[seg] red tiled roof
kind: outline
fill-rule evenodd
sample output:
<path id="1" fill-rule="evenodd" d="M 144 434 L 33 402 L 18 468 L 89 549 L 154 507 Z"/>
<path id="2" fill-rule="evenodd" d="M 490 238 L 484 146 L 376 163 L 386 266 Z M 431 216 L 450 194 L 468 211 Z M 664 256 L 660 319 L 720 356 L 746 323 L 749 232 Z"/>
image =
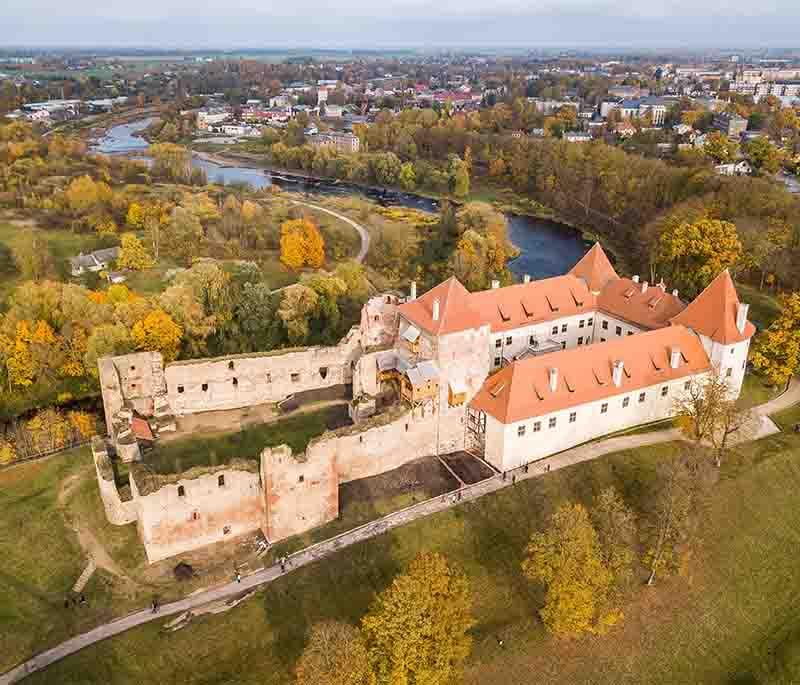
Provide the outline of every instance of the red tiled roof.
<path id="1" fill-rule="evenodd" d="M 131 424 L 132 433 L 139 439 L 153 442 L 154 437 L 147 421 L 139 417 L 133 417 Z"/>
<path id="2" fill-rule="evenodd" d="M 679 298 L 668 293 L 659 286 L 650 286 L 643 293 L 643 285 L 626 278 L 620 278 L 606 284 L 597 300 L 600 309 L 610 314 L 649 329 L 661 328 L 667 325 L 670 319 L 680 313 L 686 307 Z"/>
<path id="3" fill-rule="evenodd" d="M 756 331 L 755 326 L 749 321 L 745 323 L 744 331 L 740 332 L 736 324 L 738 308 L 740 302 L 730 274 L 727 269 L 721 273 L 680 313 L 671 319 L 671 323 L 686 326 L 703 335 L 722 344 L 733 344 L 750 338 Z"/>
<path id="4" fill-rule="evenodd" d="M 458 280 L 453 276 L 430 290 L 415 300 L 405 303 L 399 307 L 400 313 L 413 323 L 432 334 L 438 335 L 479 328 L 484 322 L 477 311 L 473 310 L 469 304 L 470 294 Z M 439 318 L 435 321 L 433 317 L 433 302 L 439 299 Z"/>
<path id="5" fill-rule="evenodd" d="M 703 372 L 710 368 L 710 362 L 699 338 L 683 326 L 673 326 L 637 335 L 517 361 L 488 378 L 470 403 L 471 408 L 483 411 L 504 424 L 508 424 L 606 398 L 631 392 L 650 386 Z M 623 361 L 624 369 L 621 386 L 615 386 L 612 381 L 612 365 L 619 360 Z M 682 355 L 681 362 L 677 369 L 670 368 L 670 349 L 678 347 Z M 549 385 L 549 371 L 552 367 L 558 370 L 558 380 L 556 390 L 552 392 Z"/>
<path id="6" fill-rule="evenodd" d="M 619 277 L 599 243 L 595 243 L 593 246 L 568 273 L 584 280 L 588 288 L 593 292 L 598 293 L 610 282 L 619 278 Z"/>

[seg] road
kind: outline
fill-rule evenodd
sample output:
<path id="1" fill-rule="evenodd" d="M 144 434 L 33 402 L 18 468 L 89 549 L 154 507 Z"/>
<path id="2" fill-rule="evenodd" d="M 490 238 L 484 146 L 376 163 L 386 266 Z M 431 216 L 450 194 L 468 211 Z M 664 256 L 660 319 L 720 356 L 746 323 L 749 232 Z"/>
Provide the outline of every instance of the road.
<path id="1" fill-rule="evenodd" d="M 597 441 L 576 447 L 533 464 L 526 471 L 522 468 L 503 474 L 498 474 L 478 483 L 460 489 L 459 494 L 451 493 L 416 504 L 301 550 L 288 557 L 287 573 L 331 555 L 341 549 L 382 534 L 391 529 L 479 498 L 512 485 L 514 480 L 519 481 L 543 476 L 547 471 L 552 471 L 619 451 L 677 440 L 681 435 L 675 428 L 666 430 L 620 436 Z M 0 685 L 9 685 L 86 647 L 146 623 L 195 609 L 213 602 L 235 599 L 244 592 L 272 582 L 283 574 L 279 565 L 273 565 L 242 578 L 240 583 L 234 581 L 210 590 L 162 606 L 156 615 L 150 609 L 142 610 L 102 625 L 66 641 L 26 661 L 0 677 Z M 767 416 L 800 402 L 800 383 L 793 379 L 786 391 L 778 397 L 756 408 L 759 427 L 753 438 L 761 438 L 778 430 Z"/>

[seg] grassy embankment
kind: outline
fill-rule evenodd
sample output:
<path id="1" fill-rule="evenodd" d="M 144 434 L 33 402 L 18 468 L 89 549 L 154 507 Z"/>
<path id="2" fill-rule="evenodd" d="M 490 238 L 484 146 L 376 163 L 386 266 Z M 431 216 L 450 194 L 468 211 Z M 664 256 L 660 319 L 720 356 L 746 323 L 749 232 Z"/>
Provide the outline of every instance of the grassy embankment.
<path id="1" fill-rule="evenodd" d="M 800 511 L 795 502 L 800 482 L 800 437 L 787 433 L 739 447 L 724 466 L 720 478 L 702 502 L 692 555 L 685 560 L 681 573 L 647 590 L 638 583 L 625 603 L 626 623 L 609 635 L 562 642 L 547 636 L 535 615 L 542 602 L 541 590 L 525 581 L 519 567 L 526 541 L 560 503 L 573 499 L 588 503 L 603 486 L 616 485 L 645 526 L 657 486 L 655 471 L 658 461 L 677 447 L 671 444 L 617 454 L 562 470 L 396 530 L 280 579 L 230 614 L 202 618 L 179 633 L 162 633 L 159 624 L 143 627 L 78 654 L 31 678 L 31 683 L 201 683 L 218 682 L 286 684 L 310 623 L 325 617 L 357 622 L 372 599 L 413 556 L 424 550 L 439 550 L 464 568 L 470 578 L 476 618 L 475 645 L 467 670 L 466 683 L 529 683 L 533 673 L 539 683 L 789 683 L 800 677 L 800 580 L 796 572 L 796 549 L 800 541 Z M 785 427 L 800 419 L 800 408 L 777 417 Z"/>

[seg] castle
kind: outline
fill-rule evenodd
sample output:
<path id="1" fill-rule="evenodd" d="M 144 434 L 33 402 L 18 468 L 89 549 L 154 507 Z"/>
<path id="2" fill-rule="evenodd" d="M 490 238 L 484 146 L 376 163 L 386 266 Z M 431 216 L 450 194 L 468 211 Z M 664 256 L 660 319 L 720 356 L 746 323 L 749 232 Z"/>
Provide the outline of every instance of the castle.
<path id="1" fill-rule="evenodd" d="M 156 561 L 233 536 L 260 529 L 272 543 L 337 518 L 339 484 L 379 474 L 421 457 L 468 450 L 499 471 L 507 471 L 609 433 L 671 416 L 676 399 L 694 380 L 715 371 L 723 376 L 734 396 L 741 390 L 754 325 L 747 320 L 748 305 L 740 303 L 729 273 L 725 270 L 688 306 L 664 285 L 619 276 L 598 243 L 565 275 L 508 286 L 470 293 L 453 277 L 418 297 L 413 282 L 408 298 L 390 294 L 373 297 L 363 307 L 360 321 L 336 347 L 315 347 L 164 364 L 159 353 L 138 353 L 99 360 L 100 379 L 110 440 L 120 460 L 130 462 L 130 498 L 120 496 L 104 441 L 94 443 L 98 481 L 109 521 L 120 524 L 136 521 L 149 561 Z M 301 455 L 284 446 L 263 449 L 258 463 L 242 459 L 167 475 L 149 472 L 138 447 L 141 440 L 155 441 L 194 414 L 273 404 L 323 389 L 347 393 L 352 424 L 314 438 Z"/>

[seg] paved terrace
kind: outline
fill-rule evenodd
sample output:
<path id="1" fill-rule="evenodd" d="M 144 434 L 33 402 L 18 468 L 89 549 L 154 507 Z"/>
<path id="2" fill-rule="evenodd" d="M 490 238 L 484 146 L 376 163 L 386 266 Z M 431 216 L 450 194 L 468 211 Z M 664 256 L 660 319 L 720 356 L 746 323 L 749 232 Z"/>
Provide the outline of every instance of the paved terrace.
<path id="1" fill-rule="evenodd" d="M 286 573 L 329 556 L 341 549 L 380 535 L 391 529 L 476 499 L 510 486 L 514 475 L 518 481 L 544 476 L 546 466 L 552 471 L 616 452 L 681 439 L 677 428 L 658 431 L 614 437 L 585 444 L 541 460 L 530 465 L 526 473 L 523 468 L 502 474 L 498 474 L 480 482 L 406 508 L 301 550 L 287 557 Z M 43 652 L 16 667 L 0 677 L 0 685 L 9 685 L 86 647 L 146 623 L 200 608 L 211 603 L 236 599 L 246 592 L 271 582 L 283 574 L 279 565 L 275 564 L 243 577 L 239 583 L 234 581 L 162 606 L 156 615 L 148 608 L 99 626 Z M 800 383 L 794 378 L 786 391 L 776 398 L 754 409 L 756 426 L 751 439 L 759 439 L 780 431 L 768 416 L 800 402 Z"/>

